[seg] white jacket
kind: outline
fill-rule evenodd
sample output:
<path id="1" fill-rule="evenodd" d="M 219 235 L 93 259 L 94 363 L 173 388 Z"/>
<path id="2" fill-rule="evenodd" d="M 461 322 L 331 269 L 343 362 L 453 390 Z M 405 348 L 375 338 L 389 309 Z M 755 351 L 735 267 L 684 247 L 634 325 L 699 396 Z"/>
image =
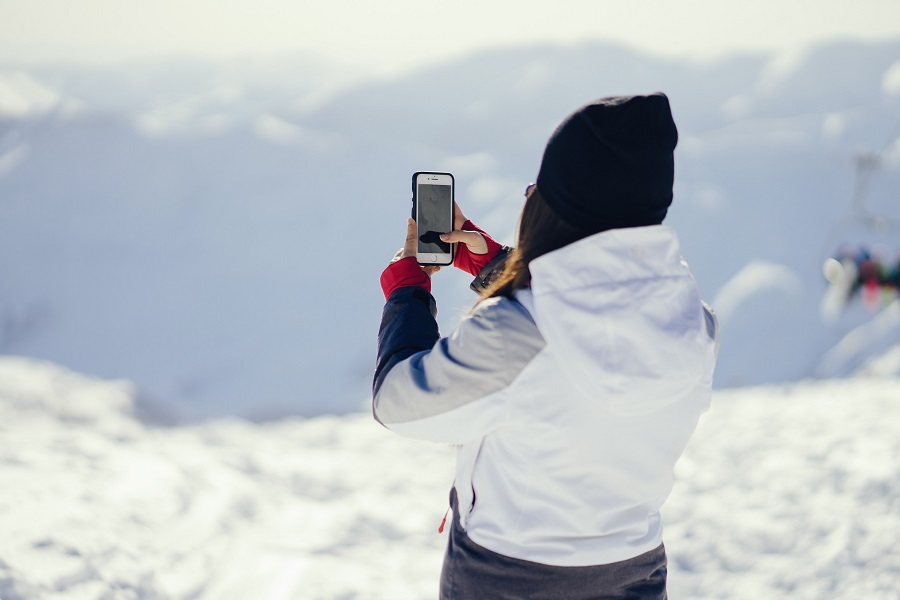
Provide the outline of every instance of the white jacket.
<path id="1" fill-rule="evenodd" d="M 586 238 L 531 262 L 532 288 L 518 292 L 515 301 L 501 297 L 482 302 L 447 339 L 394 365 L 384 377 L 374 399 L 375 416 L 389 428 L 405 436 L 459 445 L 456 481 L 461 524 L 475 543 L 506 556 L 557 566 L 599 565 L 630 559 L 660 545 L 662 532 L 659 509 L 671 491 L 674 466 L 709 403 L 717 340 L 715 315 L 701 302 L 695 282 L 681 255 L 675 232 L 664 225 L 606 231 Z"/>

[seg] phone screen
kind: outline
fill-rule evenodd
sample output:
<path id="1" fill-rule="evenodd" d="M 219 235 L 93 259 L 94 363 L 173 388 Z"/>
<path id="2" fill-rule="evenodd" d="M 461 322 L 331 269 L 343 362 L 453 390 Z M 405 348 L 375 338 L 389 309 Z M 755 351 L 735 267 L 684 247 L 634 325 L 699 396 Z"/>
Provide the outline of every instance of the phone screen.
<path id="1" fill-rule="evenodd" d="M 418 253 L 451 253 L 451 244 L 440 240 L 439 235 L 453 230 L 453 220 L 451 185 L 419 184 L 417 190 L 418 219 L 417 224 L 419 236 Z"/>

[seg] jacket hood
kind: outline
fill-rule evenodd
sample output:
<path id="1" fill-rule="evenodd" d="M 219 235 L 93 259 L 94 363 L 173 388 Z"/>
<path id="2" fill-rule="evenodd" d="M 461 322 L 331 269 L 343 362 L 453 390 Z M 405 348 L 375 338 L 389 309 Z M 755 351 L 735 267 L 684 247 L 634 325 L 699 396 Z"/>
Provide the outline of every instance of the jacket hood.
<path id="1" fill-rule="evenodd" d="M 695 281 L 680 252 L 680 246 L 675 232 L 666 225 L 606 230 L 531 261 L 533 307 L 532 314 L 542 335 L 559 360 L 561 370 L 587 397 L 608 403 L 609 411 L 624 415 L 647 414 L 679 401 L 698 387 L 710 385 L 715 357 L 715 342 L 708 329 L 707 320 Z"/>

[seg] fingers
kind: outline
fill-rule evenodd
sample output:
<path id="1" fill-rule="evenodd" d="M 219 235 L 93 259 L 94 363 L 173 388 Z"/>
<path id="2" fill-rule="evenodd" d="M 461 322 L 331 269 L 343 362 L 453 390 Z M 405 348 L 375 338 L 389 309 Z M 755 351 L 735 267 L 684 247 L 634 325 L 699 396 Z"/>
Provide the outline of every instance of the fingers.
<path id="1" fill-rule="evenodd" d="M 390 263 L 393 263 L 408 257 L 415 257 L 417 248 L 417 226 L 414 219 L 408 217 L 407 222 L 407 234 L 403 248 L 397 251 Z M 421 269 L 430 277 L 441 270 L 441 266 L 420 266 Z"/>
<path id="2" fill-rule="evenodd" d="M 441 241 L 453 243 L 458 242 L 463 243 L 467 246 L 468 250 L 474 254 L 486 254 L 488 250 L 487 244 L 483 236 L 479 232 L 473 231 L 458 230 L 448 233 L 440 235 Z"/>
<path id="3" fill-rule="evenodd" d="M 408 218 L 407 223 L 407 232 L 401 258 L 412 256 L 416 256 L 417 240 L 417 225 L 413 218 Z"/>

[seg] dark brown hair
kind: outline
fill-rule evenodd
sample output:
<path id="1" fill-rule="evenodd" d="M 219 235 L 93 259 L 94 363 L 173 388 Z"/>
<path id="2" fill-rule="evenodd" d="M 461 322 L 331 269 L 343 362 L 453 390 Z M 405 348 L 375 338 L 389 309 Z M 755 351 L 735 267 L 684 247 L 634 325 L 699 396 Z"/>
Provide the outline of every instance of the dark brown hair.
<path id="1" fill-rule="evenodd" d="M 538 257 L 565 246 L 586 236 L 587 232 L 578 229 L 560 219 L 550 208 L 541 196 L 536 186 L 532 186 L 528 195 L 520 217 L 516 248 L 510 253 L 503 270 L 497 278 L 483 294 L 483 298 L 503 296 L 511 297 L 515 291 L 528 286 L 531 281 L 529 263 Z"/>

